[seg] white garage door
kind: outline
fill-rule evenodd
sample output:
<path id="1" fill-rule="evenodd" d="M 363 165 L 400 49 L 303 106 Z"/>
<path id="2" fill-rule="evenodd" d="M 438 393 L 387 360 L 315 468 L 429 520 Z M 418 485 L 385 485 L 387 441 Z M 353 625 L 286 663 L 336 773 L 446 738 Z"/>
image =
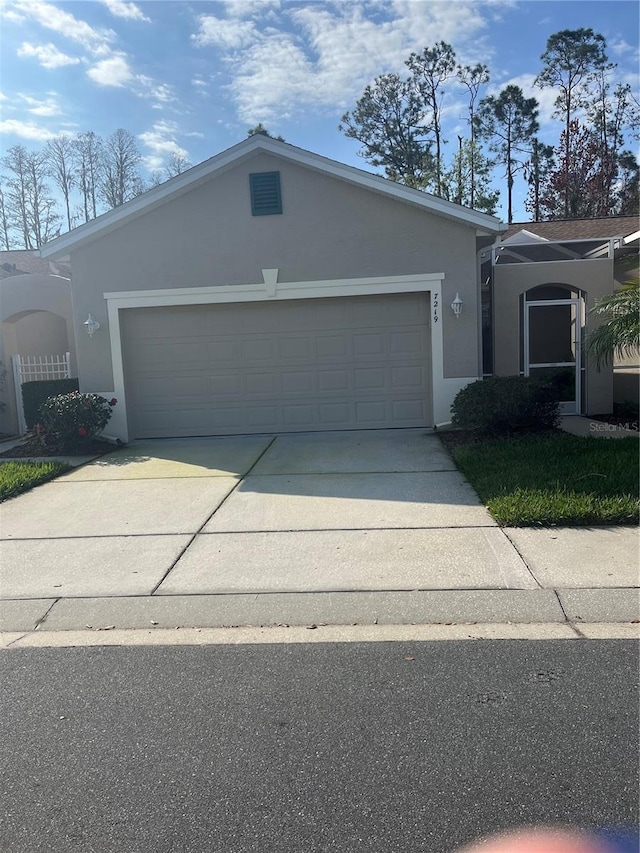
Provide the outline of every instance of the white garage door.
<path id="1" fill-rule="evenodd" d="M 398 294 L 394 295 L 131 309 L 121 312 L 123 353 L 130 437 L 161 437 L 423 426 L 431 424 L 430 350 L 428 298 L 426 294 Z"/>

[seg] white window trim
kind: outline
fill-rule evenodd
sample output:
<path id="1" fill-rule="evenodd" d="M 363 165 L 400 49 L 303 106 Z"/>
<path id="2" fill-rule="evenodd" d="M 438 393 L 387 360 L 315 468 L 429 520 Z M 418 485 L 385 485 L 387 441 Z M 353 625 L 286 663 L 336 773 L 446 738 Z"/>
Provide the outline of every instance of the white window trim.
<path id="1" fill-rule="evenodd" d="M 442 315 L 442 285 L 445 273 L 293 282 L 277 282 L 277 270 L 263 270 L 264 282 L 258 284 L 113 292 L 103 293 L 107 304 L 114 384 L 114 395 L 121 404 L 114 411 L 110 427 L 117 437 L 126 442 L 128 438 L 120 316 L 120 311 L 132 308 L 211 304 L 263 302 L 419 292 L 428 293 L 431 297 L 431 319 L 432 410 L 435 425 L 441 425 L 450 421 L 450 405 L 458 390 L 479 377 L 444 378 L 444 365 Z"/>

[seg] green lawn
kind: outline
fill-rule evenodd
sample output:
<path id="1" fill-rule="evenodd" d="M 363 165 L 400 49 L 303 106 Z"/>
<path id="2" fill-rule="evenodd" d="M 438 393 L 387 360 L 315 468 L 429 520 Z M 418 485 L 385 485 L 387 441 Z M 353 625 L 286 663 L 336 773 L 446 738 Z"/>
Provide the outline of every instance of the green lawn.
<path id="1" fill-rule="evenodd" d="M 58 461 L 42 462 L 14 461 L 0 462 L 0 502 L 30 489 L 35 486 L 52 479 L 69 470 L 70 466 Z"/>
<path id="2" fill-rule="evenodd" d="M 542 436 L 526 436 L 502 440 L 490 439 L 469 444 L 449 446 L 449 450 L 458 466 L 470 482 L 499 525 L 506 526 L 637 524 L 640 507 L 639 494 L 638 460 L 639 442 L 637 438 L 611 439 L 580 438 L 559 432 Z"/>

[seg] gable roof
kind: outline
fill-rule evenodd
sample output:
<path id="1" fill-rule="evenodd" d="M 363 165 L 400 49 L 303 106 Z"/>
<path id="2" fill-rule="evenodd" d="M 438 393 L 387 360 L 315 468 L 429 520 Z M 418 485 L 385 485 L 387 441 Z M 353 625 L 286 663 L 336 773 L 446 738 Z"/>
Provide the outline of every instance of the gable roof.
<path id="1" fill-rule="evenodd" d="M 255 134 L 232 147 L 158 186 L 51 241 L 40 249 L 41 258 L 54 258 L 63 256 L 80 246 L 119 227 L 166 202 L 183 194 L 205 182 L 218 172 L 226 169 L 242 159 L 259 152 L 265 152 L 409 204 L 424 210 L 476 229 L 479 234 L 498 235 L 504 227 L 497 218 L 459 205 L 313 153 L 261 134 Z"/>
<path id="2" fill-rule="evenodd" d="M 512 223 L 502 237 L 501 242 L 506 241 L 523 231 L 548 241 L 560 242 L 566 240 L 624 238 L 638 231 L 640 227 L 640 221 L 638 217 L 606 217 L 589 219 L 557 220 L 538 222 L 528 222 Z M 529 242 L 525 240 L 520 242 Z"/>

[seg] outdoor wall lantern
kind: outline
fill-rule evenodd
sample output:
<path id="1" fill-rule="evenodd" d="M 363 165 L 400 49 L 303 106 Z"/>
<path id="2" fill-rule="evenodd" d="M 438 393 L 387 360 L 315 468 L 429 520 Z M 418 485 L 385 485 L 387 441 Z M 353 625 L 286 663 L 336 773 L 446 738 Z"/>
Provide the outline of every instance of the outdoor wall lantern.
<path id="1" fill-rule="evenodd" d="M 89 313 L 87 320 L 84 321 L 83 325 L 84 325 L 89 336 L 91 338 L 95 332 L 99 329 L 101 324 Z"/>
<path id="2" fill-rule="evenodd" d="M 451 308 L 456 318 L 459 318 L 462 312 L 463 303 L 458 293 L 456 293 L 456 297 L 451 304 Z"/>

